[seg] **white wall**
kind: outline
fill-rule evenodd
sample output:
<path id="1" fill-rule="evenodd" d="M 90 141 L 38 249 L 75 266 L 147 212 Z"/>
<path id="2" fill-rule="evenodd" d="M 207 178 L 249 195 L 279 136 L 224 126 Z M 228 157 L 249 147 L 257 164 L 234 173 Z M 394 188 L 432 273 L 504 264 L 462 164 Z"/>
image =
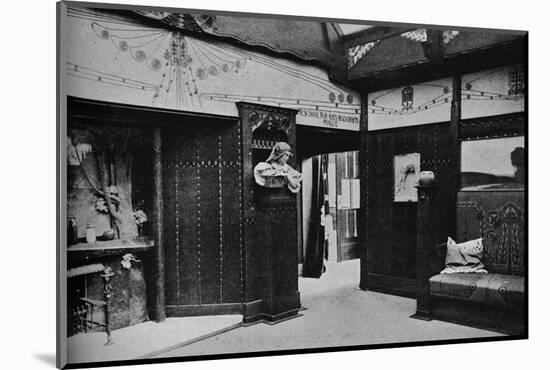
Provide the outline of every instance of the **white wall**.
<path id="1" fill-rule="evenodd" d="M 393 89 L 376 92 L 368 94 L 368 130 L 376 130 L 441 122 L 445 122 L 450 120 L 450 112 L 452 93 L 452 78 L 446 78 L 444 79 L 411 85 L 413 89 L 413 105 L 411 110 L 404 110 L 402 104 L 402 91 L 405 86 Z"/>
<path id="2" fill-rule="evenodd" d="M 509 113 L 524 112 L 524 95 L 509 95 L 509 74 L 511 67 L 502 67 L 504 68 L 493 69 L 465 75 L 461 77 L 462 81 L 462 118 L 464 119 L 496 115 Z"/>
<path id="3" fill-rule="evenodd" d="M 375 130 L 450 121 L 450 115 L 452 92 L 452 79 L 448 78 L 439 80 L 413 85 L 413 109 L 408 111 L 402 109 L 402 91 L 405 86 L 393 89 L 368 94 L 368 122 L 369 130 Z M 462 84 L 462 119 L 481 117 L 519 112 L 523 112 L 525 108 L 524 95 L 509 95 L 509 77 L 511 66 L 498 68 L 469 74 L 461 76 Z"/>

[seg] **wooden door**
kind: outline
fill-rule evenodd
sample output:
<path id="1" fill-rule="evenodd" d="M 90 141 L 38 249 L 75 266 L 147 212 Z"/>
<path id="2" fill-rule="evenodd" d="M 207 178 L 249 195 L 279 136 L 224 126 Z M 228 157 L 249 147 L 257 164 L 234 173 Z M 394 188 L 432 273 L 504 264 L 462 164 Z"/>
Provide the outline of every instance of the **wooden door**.
<path id="1" fill-rule="evenodd" d="M 359 183 L 359 166 L 358 151 L 349 151 L 351 152 L 336 153 L 336 189 L 337 195 L 336 199 L 337 225 L 338 261 L 354 259 L 360 257 L 359 252 L 358 220 L 359 204 L 359 192 L 360 188 Z"/>
<path id="2" fill-rule="evenodd" d="M 241 209 L 240 150 L 240 139 L 237 124 L 220 123 L 214 120 L 207 125 L 202 122 L 200 126 L 191 122 L 183 122 L 181 127 L 163 129 L 163 183 L 164 203 L 165 287 L 166 307 L 167 315 L 174 316 L 217 314 L 239 312 L 243 294 L 243 256 L 240 220 Z"/>

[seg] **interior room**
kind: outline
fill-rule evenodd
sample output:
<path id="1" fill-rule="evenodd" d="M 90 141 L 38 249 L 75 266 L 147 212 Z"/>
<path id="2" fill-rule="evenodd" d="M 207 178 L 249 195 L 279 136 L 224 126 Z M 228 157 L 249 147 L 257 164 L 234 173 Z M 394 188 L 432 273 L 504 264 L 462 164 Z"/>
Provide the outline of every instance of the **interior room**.
<path id="1" fill-rule="evenodd" d="M 525 202 L 527 187 L 525 33 L 412 26 L 374 26 L 312 20 L 244 17 L 238 15 L 97 9 L 62 4 L 61 19 L 66 30 L 62 53 L 63 108 L 67 111 L 66 153 L 67 229 L 60 246 L 67 287 L 64 296 L 68 313 L 62 335 L 69 349 L 66 360 L 74 365 L 102 361 L 349 346 L 388 345 L 403 343 L 525 337 L 527 308 Z"/>

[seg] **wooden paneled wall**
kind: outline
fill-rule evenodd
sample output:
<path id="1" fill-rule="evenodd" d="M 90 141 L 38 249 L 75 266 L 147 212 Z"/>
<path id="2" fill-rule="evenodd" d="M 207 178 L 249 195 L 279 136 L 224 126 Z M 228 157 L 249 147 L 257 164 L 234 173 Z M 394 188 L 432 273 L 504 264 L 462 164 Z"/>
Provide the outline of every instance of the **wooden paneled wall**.
<path id="1" fill-rule="evenodd" d="M 368 162 L 361 167 L 365 174 L 362 183 L 363 190 L 362 195 L 367 194 L 361 207 L 366 210 L 362 218 L 364 238 L 363 248 L 364 258 L 361 271 L 361 288 L 409 296 L 414 296 L 416 267 L 416 224 L 417 202 L 394 202 L 394 156 L 409 153 L 420 153 L 420 171 L 434 171 L 438 187 L 436 204 L 439 208 L 438 224 L 433 226 L 438 234 L 438 239 L 444 240 L 448 235 L 455 235 L 456 194 L 459 172 L 457 146 L 450 122 L 402 128 L 367 132 L 362 145 L 367 145 Z"/>
<path id="2" fill-rule="evenodd" d="M 239 154 L 240 143 L 237 124 L 226 125 L 213 122 L 209 125 L 195 125 L 188 123 L 182 128 L 163 128 L 164 208 L 166 267 L 166 306 L 183 306 L 242 302 L 243 290 L 242 280 L 243 268 L 242 253 L 243 244 L 240 238 L 240 178 L 239 169 L 241 165 Z"/>

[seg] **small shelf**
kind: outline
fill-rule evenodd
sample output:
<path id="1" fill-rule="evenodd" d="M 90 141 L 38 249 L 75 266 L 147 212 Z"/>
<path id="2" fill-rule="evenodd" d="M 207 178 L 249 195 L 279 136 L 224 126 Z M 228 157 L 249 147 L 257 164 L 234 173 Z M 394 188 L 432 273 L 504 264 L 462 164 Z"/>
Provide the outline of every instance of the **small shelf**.
<path id="1" fill-rule="evenodd" d="M 69 264 L 72 262 L 85 261 L 96 258 L 131 253 L 146 252 L 154 246 L 154 241 L 151 239 L 143 237 L 137 237 L 139 238 L 127 239 L 118 239 L 107 241 L 98 241 L 95 243 L 79 243 L 68 247 L 67 251 L 69 259 Z"/>
<path id="2" fill-rule="evenodd" d="M 69 252 L 77 251 L 102 250 L 116 249 L 139 248 L 148 248 L 153 246 L 154 244 L 153 240 L 145 237 L 137 237 L 139 238 L 127 239 L 117 239 L 106 241 L 98 241 L 95 243 L 78 243 L 74 245 L 69 246 L 68 249 Z"/>

